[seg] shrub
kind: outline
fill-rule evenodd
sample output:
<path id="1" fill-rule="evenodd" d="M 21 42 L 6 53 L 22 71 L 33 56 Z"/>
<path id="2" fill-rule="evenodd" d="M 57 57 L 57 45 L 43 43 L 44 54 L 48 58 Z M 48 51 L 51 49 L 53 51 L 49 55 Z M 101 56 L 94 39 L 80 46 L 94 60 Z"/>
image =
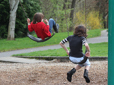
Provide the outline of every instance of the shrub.
<path id="1" fill-rule="evenodd" d="M 2 38 L 6 38 L 7 37 L 8 29 L 9 15 L 9 9 L 10 11 L 9 7 L 9 3 L 8 0 L 0 0 L 0 40 Z"/>
<path id="2" fill-rule="evenodd" d="M 74 19 L 74 23 L 76 23 L 76 25 L 85 24 L 87 25 L 85 26 L 89 29 L 99 29 L 103 27 L 101 19 L 103 19 L 99 16 L 99 12 L 95 11 L 92 11 L 87 14 L 86 15 L 86 23 L 85 20 L 85 13 L 82 12 L 84 11 L 78 11 L 75 16 Z"/>
<path id="3" fill-rule="evenodd" d="M 92 11 L 88 13 L 87 18 L 87 24 L 90 29 L 98 29 L 103 27 L 101 19 L 99 16 L 99 12 L 95 11 Z"/>

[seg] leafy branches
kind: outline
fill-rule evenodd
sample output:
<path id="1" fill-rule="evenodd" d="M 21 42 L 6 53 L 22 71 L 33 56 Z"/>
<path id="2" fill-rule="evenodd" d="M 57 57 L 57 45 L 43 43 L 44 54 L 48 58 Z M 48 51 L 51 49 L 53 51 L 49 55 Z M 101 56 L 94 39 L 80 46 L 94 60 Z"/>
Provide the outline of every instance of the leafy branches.
<path id="1" fill-rule="evenodd" d="M 3 38 L 7 38 L 8 31 L 8 27 L 9 19 L 10 11 L 9 0 L 0 0 L 0 31 L 1 29 L 0 34 L 0 39 Z M 27 24 L 25 15 L 22 8 L 21 7 L 20 3 L 17 10 L 16 20 L 16 24 L 14 32 L 15 30 L 15 37 L 22 37 L 26 36 L 27 31 L 28 29 L 27 28 Z M 28 17 L 32 20 L 34 13 L 39 12 L 41 11 L 40 7 L 41 8 L 39 4 L 39 0 L 20 0 L 23 5 L 24 8 L 27 13 Z"/>

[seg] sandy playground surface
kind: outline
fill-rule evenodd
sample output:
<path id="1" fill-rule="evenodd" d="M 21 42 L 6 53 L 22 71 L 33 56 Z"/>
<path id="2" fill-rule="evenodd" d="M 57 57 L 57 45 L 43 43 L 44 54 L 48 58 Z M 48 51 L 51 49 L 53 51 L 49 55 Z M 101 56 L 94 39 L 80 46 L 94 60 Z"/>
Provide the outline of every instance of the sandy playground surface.
<path id="1" fill-rule="evenodd" d="M 29 64 L 12 63 L 0 63 L 0 85 L 107 85 L 107 61 L 92 61 L 91 64 L 91 68 L 89 72 L 89 76 L 91 81 L 89 84 L 86 83 L 83 77 L 84 68 L 83 68 L 79 70 L 74 74 L 72 78 L 72 82 L 68 82 L 66 78 L 67 77 L 66 75 L 68 71 L 72 69 L 72 68 L 76 65 L 70 62 L 61 62 L 45 63 Z"/>

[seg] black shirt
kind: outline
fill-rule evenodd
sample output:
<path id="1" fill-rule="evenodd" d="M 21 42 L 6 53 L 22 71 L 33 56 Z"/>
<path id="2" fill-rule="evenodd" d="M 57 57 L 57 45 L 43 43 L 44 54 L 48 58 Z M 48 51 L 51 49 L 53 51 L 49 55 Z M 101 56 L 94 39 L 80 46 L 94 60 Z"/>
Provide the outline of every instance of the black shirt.
<path id="1" fill-rule="evenodd" d="M 83 56 L 84 55 L 82 51 L 82 45 L 83 45 L 87 42 L 85 38 L 86 37 L 80 37 L 75 35 L 71 35 L 73 36 L 70 36 L 60 42 L 64 43 L 63 44 L 68 41 L 69 41 L 69 43 L 70 51 L 69 56 L 75 57 L 79 57 L 79 58 Z"/>

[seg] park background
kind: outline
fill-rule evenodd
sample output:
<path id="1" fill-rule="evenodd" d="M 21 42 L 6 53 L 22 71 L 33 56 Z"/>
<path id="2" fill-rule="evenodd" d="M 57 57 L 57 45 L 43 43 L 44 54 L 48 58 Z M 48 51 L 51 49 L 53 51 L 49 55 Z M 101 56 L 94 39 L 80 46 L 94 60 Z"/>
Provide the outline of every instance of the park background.
<path id="1" fill-rule="evenodd" d="M 0 50 L 1 52 L 14 50 L 30 48 L 36 47 L 43 46 L 58 44 L 63 39 L 73 34 L 73 33 L 75 26 L 80 25 L 80 24 L 85 25 L 88 30 L 88 37 L 86 38 L 90 38 L 99 36 L 102 34 L 100 34 L 103 29 L 108 29 L 108 0 L 46 0 L 48 1 L 42 0 L 8 0 L 1 0 L 0 7 L 0 30 L 0 42 L 1 46 Z M 27 21 L 26 15 L 32 20 L 34 13 L 36 13 L 37 12 L 42 12 L 45 16 L 45 18 L 49 19 L 51 16 L 59 25 L 59 34 L 56 34 L 53 38 L 48 41 L 41 43 L 37 43 L 29 39 L 27 36 L 28 29 L 27 28 Z M 101 46 L 101 49 L 105 49 L 104 50 L 100 50 L 101 54 L 99 54 L 99 52 L 98 48 L 92 50 L 92 52 L 98 52 L 99 55 L 93 55 L 92 53 L 92 56 L 107 56 L 108 54 L 108 49 L 107 51 L 108 45 L 108 43 L 102 43 L 104 44 L 99 44 L 98 47 Z M 31 34 L 35 36 L 37 36 L 36 35 L 33 31 Z M 20 6 L 23 5 L 23 8 Z M 105 44 L 102 47 L 101 45 Z M 94 44 L 92 48 L 95 46 Z M 54 56 L 57 56 L 55 55 L 51 54 Z M 24 8 L 25 12 L 23 10 Z M 46 53 L 45 56 L 47 55 Z M 42 55 L 37 55 L 40 56 Z"/>
<path id="2" fill-rule="evenodd" d="M 0 61 L 2 60 L 2 62 L 0 62 L 0 77 L 1 76 L 0 80 L 0 84 L 5 85 L 37 85 L 64 85 L 62 84 L 69 85 L 78 85 L 83 84 L 81 85 L 86 85 L 86 84 L 83 78 L 83 69 L 79 70 L 73 77 L 73 82 L 71 83 L 67 82 L 66 78 L 66 74 L 68 70 L 75 66 L 75 65 L 70 62 L 58 62 L 56 59 L 51 61 L 39 60 L 36 61 L 40 63 L 36 63 L 35 64 L 36 60 L 30 58 L 41 57 L 49 57 L 53 56 L 58 57 L 68 57 L 64 50 L 60 48 L 61 49 L 50 49 L 42 51 L 31 52 L 29 53 L 11 55 L 14 57 L 8 56 L 2 57 L 4 56 L 1 54 L 5 54 L 9 55 L 10 52 L 14 53 L 21 50 L 23 51 L 28 49 L 32 49 L 37 48 L 35 49 L 47 48 L 44 46 L 50 46 L 54 47 L 54 45 L 57 46 L 61 40 L 73 34 L 74 28 L 76 26 L 81 24 L 86 26 L 88 35 L 87 40 L 96 38 L 101 36 L 101 32 L 105 30 L 106 32 L 107 37 L 109 36 L 107 35 L 108 29 L 108 0 L 0 0 Z M 51 16 L 59 25 L 59 33 L 57 33 L 49 40 L 45 42 L 38 43 L 33 41 L 27 37 L 27 31 L 28 33 L 27 25 L 27 21 L 26 14 L 32 21 L 33 15 L 37 12 L 42 12 L 48 20 Z M 91 49 L 91 57 L 97 57 L 97 61 L 91 61 L 91 69 L 89 73 L 91 81 L 90 85 L 107 85 L 107 68 L 108 46 L 108 42 L 104 42 L 100 43 L 91 43 L 89 44 Z M 36 37 L 36 35 L 34 32 L 30 33 Z M 23 59 L 25 56 L 31 59 Z M 106 61 L 102 60 L 103 58 L 107 60 Z M 22 9 L 21 4 L 22 2 L 23 7 Z M 85 48 L 83 48 L 83 53 L 85 50 Z M 15 58 L 17 57 L 23 57 L 21 58 Z M 1 63 L 5 61 L 6 63 Z M 24 7 L 25 13 L 23 10 Z M 19 63 L 14 63 L 14 62 L 18 62 Z M 13 62 L 13 63 L 9 63 L 9 62 Z"/>
<path id="3" fill-rule="evenodd" d="M 19 4 L 19 0 L 1 0 L 0 3 L 0 30 L 3 30 L 1 31 L 0 32 L 0 39 L 2 39 L 6 38 L 9 40 L 11 40 L 20 37 L 26 37 L 27 29 L 27 24 L 26 20 L 27 20 L 25 15 L 26 15 L 23 10 L 24 7 L 24 9 L 26 12 L 28 17 L 32 20 L 33 16 L 36 12 L 42 12 L 45 16 L 45 18 L 49 19 L 50 17 L 54 18 L 57 23 L 59 24 L 60 28 L 59 32 L 73 31 L 73 30 L 76 25 L 83 24 L 87 26 L 85 27 L 89 30 L 96 29 L 101 29 L 108 28 L 108 0 L 49 0 L 45 1 L 41 0 L 20 0 L 23 5 L 23 8 L 22 8 L 20 2 Z M 12 34 L 14 31 L 14 36 L 11 36 L 10 32 L 9 31 L 13 31 Z M 11 25 L 10 27 L 10 23 L 12 23 Z M 17 6 L 17 10 L 16 8 Z M 9 34 L 7 33 L 9 32 Z M 13 25 L 15 26 L 12 26 Z M 12 27 L 12 30 L 11 29 Z M 9 36 L 11 37 L 8 37 Z"/>

